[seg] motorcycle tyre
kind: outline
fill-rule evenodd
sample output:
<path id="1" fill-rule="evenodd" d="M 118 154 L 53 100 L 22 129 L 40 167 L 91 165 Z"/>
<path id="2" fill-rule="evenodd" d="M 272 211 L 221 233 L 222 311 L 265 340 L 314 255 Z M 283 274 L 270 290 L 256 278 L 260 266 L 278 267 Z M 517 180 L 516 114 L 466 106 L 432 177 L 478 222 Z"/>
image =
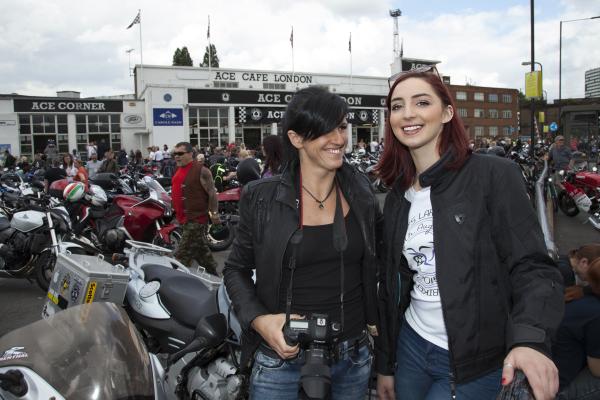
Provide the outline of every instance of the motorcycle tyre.
<path id="1" fill-rule="evenodd" d="M 559 207 L 564 214 L 570 217 L 576 216 L 580 212 L 575 202 L 569 195 L 566 191 L 561 191 L 558 195 L 558 203 Z"/>
<path id="2" fill-rule="evenodd" d="M 229 234 L 226 239 L 220 241 L 213 239 L 209 233 L 207 235 L 208 242 L 208 246 L 211 251 L 216 252 L 227 250 L 232 244 L 235 237 L 234 227 L 228 222 L 223 222 L 224 224 L 228 224 Z M 209 230 L 210 232 L 210 224 L 209 226 Z"/>
<path id="3" fill-rule="evenodd" d="M 39 287 L 45 292 L 47 292 L 53 275 L 56 264 L 56 255 L 54 254 L 52 249 L 48 248 L 43 251 L 38 257 L 36 261 L 36 281 Z M 87 254 L 84 249 L 80 248 L 74 248 L 68 250 L 73 254 L 78 254 L 83 255 Z"/>
<path id="4" fill-rule="evenodd" d="M 175 253 L 181 240 L 182 236 L 181 228 L 177 228 L 170 232 L 169 236 L 171 240 L 170 244 L 165 243 L 158 232 L 156 232 L 152 240 L 152 244 L 166 248 L 173 251 Z"/>

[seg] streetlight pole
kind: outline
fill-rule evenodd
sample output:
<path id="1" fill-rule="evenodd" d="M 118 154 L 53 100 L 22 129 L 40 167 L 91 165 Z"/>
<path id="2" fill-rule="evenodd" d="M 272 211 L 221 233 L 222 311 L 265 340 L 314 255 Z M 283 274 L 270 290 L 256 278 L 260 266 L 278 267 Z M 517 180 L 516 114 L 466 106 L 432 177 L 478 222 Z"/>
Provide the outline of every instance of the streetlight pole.
<path id="1" fill-rule="evenodd" d="M 573 22 L 580 21 L 596 19 L 600 19 L 600 15 L 598 16 L 597 16 L 586 18 L 568 20 L 560 21 L 559 40 L 559 102 L 562 98 L 562 62 L 562 27 L 563 23 Z"/>
<path id="2" fill-rule="evenodd" d="M 531 68 L 531 72 L 535 72 L 535 68 L 534 33 L 534 0 L 530 0 L 530 12 L 531 20 L 530 24 L 531 34 L 531 58 L 530 62 Z M 534 127 L 535 121 L 535 101 L 532 96 L 530 104 L 530 126 L 531 132 L 530 136 L 531 140 L 530 149 L 530 155 L 533 156 L 534 155 L 535 135 Z"/>

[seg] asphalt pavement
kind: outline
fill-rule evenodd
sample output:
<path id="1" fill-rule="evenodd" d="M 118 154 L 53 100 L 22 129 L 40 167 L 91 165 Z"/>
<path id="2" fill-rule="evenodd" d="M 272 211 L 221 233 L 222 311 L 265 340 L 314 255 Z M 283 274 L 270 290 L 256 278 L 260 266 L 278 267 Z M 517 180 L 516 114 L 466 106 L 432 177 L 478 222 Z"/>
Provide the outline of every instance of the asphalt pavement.
<path id="1" fill-rule="evenodd" d="M 0 336 L 17 328 L 24 326 L 41 318 L 41 311 L 46 298 L 44 293 L 35 283 L 20 279 L 10 279 L 0 278 Z M 560 254 L 566 254 L 570 249 L 579 247 L 583 244 L 593 242 L 600 242 L 600 232 L 595 230 L 589 223 L 584 223 L 586 217 L 582 214 L 571 218 L 558 211 L 555 215 L 555 236 L 554 240 Z M 214 253 L 220 272 L 230 251 Z M 384 195 L 379 195 L 380 204 L 384 202 Z"/>

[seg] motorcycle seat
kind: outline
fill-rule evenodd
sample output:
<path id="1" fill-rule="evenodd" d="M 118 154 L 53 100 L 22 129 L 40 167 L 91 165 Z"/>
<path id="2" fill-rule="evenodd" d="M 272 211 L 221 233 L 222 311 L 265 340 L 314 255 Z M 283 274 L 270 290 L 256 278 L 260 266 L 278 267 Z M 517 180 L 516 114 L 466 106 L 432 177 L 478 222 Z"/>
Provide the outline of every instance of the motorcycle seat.
<path id="1" fill-rule="evenodd" d="M 192 275 L 160 265 L 149 264 L 141 267 L 145 274 L 145 282 L 156 280 L 162 282 L 159 291 L 160 299 L 172 315 L 174 319 L 191 328 L 195 328 L 201 317 L 211 315 L 218 312 L 216 295 L 212 292 L 196 277 Z"/>

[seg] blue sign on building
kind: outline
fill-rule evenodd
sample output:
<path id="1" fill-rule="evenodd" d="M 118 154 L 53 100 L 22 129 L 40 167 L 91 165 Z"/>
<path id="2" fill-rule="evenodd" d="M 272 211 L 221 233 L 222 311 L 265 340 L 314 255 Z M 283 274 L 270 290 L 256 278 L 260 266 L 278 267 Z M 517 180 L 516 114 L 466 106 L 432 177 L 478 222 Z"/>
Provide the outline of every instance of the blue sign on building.
<path id="1" fill-rule="evenodd" d="M 153 126 L 183 126 L 183 110 L 179 108 L 153 108 Z"/>
<path id="2" fill-rule="evenodd" d="M 549 127 L 552 132 L 554 132 L 558 130 L 558 124 L 556 122 L 552 122 Z"/>

